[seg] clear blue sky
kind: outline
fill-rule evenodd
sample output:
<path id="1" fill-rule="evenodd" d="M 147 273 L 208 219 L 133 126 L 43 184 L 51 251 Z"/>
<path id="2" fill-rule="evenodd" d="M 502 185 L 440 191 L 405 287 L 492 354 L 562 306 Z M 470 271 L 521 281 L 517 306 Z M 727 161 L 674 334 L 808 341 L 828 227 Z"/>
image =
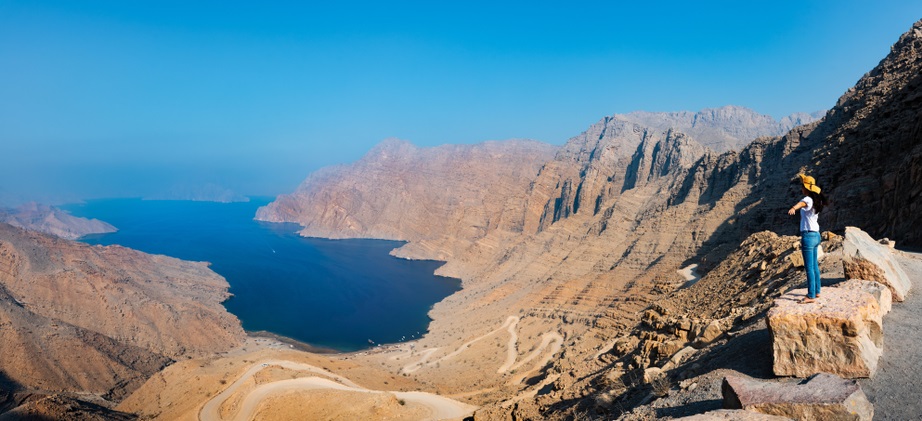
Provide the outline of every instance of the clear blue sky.
<path id="1" fill-rule="evenodd" d="M 637 110 L 661 111 L 692 110 L 735 103 L 777 118 L 793 112 L 830 108 L 839 96 L 888 53 L 890 45 L 922 15 L 922 1 L 659 2 L 584 2 L 575 6 L 559 2 L 323 2 L 287 2 L 268 5 L 230 1 L 0 1 L 0 201 L 68 199 L 155 193 L 176 184 L 217 183 L 245 194 L 276 194 L 292 190 L 309 172 L 321 166 L 355 160 L 384 137 L 400 137 L 421 146 L 526 137 L 560 145 L 603 116 Z"/>

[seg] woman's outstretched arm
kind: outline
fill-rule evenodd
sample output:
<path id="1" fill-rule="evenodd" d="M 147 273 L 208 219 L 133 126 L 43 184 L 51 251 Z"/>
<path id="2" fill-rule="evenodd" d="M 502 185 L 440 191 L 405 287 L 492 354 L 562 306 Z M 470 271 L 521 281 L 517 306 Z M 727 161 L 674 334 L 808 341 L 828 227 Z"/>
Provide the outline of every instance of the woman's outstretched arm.
<path id="1" fill-rule="evenodd" d="M 801 201 L 794 206 L 788 210 L 788 214 L 791 215 L 795 215 L 796 211 L 808 205 L 805 202 Z"/>

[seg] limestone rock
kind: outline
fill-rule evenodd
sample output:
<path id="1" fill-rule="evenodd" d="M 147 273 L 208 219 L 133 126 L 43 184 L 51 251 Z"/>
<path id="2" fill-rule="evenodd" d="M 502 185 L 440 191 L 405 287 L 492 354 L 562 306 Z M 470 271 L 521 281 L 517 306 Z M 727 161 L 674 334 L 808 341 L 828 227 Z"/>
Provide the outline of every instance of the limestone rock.
<path id="1" fill-rule="evenodd" d="M 877 300 L 879 305 L 880 305 L 882 314 L 885 315 L 891 311 L 892 307 L 892 294 L 889 288 L 879 283 L 879 282 L 856 279 L 853 279 L 834 285 L 835 288 L 852 289 L 863 291 L 869 293 Z"/>
<path id="2" fill-rule="evenodd" d="M 876 370 L 878 360 L 882 352 L 882 314 L 877 300 L 866 292 L 852 289 L 828 288 L 822 291 L 822 296 L 810 304 L 801 304 L 800 300 L 806 295 L 806 289 L 793 290 L 775 300 L 767 319 L 773 342 L 773 370 L 776 375 L 805 377 L 821 372 L 829 372 L 848 378 L 871 377 Z"/>
<path id="3" fill-rule="evenodd" d="M 701 414 L 674 419 L 677 421 L 719 421 L 723 420 L 736 421 L 790 421 L 791 418 L 744 410 L 731 410 L 724 409 L 711 411 Z"/>
<path id="4" fill-rule="evenodd" d="M 723 323 L 718 320 L 714 320 L 709 323 L 696 338 L 696 344 L 701 345 L 709 344 L 714 341 L 724 333 L 725 327 Z"/>
<path id="5" fill-rule="evenodd" d="M 878 241 L 878 242 L 883 245 L 887 246 L 892 249 L 894 249 L 896 245 L 896 242 L 891 240 L 888 238 L 883 238 Z"/>
<path id="6" fill-rule="evenodd" d="M 770 382 L 734 376 L 728 376 L 723 380 L 722 391 L 725 409 L 742 409 L 801 420 L 865 420 L 870 421 L 873 417 L 873 407 L 857 382 L 826 373 L 820 373 L 804 381 L 796 383 L 786 382 Z"/>
<path id="7" fill-rule="evenodd" d="M 843 246 L 845 254 L 844 266 L 846 279 L 861 279 L 879 282 L 884 285 L 888 286 L 893 294 L 893 299 L 900 302 L 904 300 L 911 286 L 908 276 L 900 265 L 893 259 L 893 255 L 888 246 L 882 245 L 874 240 L 866 232 L 854 227 L 847 227 Z"/>
<path id="8" fill-rule="evenodd" d="M 662 369 L 658 367 L 649 367 L 644 370 L 644 383 L 651 383 L 659 378 L 663 377 L 664 373 Z"/>
<path id="9" fill-rule="evenodd" d="M 794 267 L 800 268 L 804 267 L 804 262 L 802 253 L 798 250 L 788 255 L 787 258 Z"/>
<path id="10" fill-rule="evenodd" d="M 697 352 L 695 348 L 688 346 L 675 353 L 662 367 L 663 370 L 667 371 L 672 369 L 678 366 L 687 358 Z"/>

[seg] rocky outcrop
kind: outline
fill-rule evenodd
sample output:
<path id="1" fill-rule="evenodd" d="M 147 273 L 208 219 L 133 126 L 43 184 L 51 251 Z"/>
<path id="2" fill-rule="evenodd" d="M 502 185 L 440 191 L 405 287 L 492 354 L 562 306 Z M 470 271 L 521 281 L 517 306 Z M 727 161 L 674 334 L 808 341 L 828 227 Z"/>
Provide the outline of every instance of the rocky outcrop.
<path id="1" fill-rule="evenodd" d="M 73 216 L 58 208 L 31 202 L 22 205 L 15 209 L 0 209 L 0 223 L 6 223 L 21 228 L 50 234 L 67 239 L 76 239 L 85 235 L 115 232 L 116 228 L 109 224 L 97 219 L 89 219 Z"/>
<path id="2" fill-rule="evenodd" d="M 129 421 L 138 419 L 135 415 L 118 411 L 63 395 L 49 395 L 36 397 L 9 411 L 0 414 L 0 421 L 45 420 L 68 421 Z"/>
<path id="3" fill-rule="evenodd" d="M 873 417 L 873 407 L 857 382 L 826 373 L 819 373 L 802 382 L 797 383 L 761 381 L 737 376 L 727 376 L 721 385 L 725 409 L 741 409 L 800 420 L 841 420 L 870 421 Z"/>
<path id="4" fill-rule="evenodd" d="M 889 288 L 877 282 L 858 279 L 853 279 L 839 283 L 834 286 L 836 288 L 856 290 L 862 291 L 869 294 L 876 299 L 883 315 L 885 315 L 891 311 L 892 307 L 892 294 Z"/>
<path id="5" fill-rule="evenodd" d="M 695 112 L 686 111 L 674 112 L 653 112 L 637 111 L 625 114 L 615 114 L 613 118 L 630 122 L 646 127 L 662 131 L 673 130 L 687 134 L 698 140 L 704 146 L 718 153 L 741 149 L 758 137 L 784 135 L 794 127 L 813 122 L 821 118 L 826 112 L 820 111 L 808 114 L 801 112 L 784 117 L 779 121 L 770 116 L 761 114 L 744 107 L 730 105 L 711 109 L 705 109 Z"/>
<path id="6" fill-rule="evenodd" d="M 890 247 L 881 244 L 873 239 L 865 232 L 855 227 L 847 227 L 845 233 L 844 249 L 846 257 L 843 262 L 846 279 L 857 279 L 875 281 L 886 286 L 891 290 L 893 299 L 897 301 L 903 301 L 910 290 L 911 283 L 902 267 L 895 261 Z"/>
<path id="7" fill-rule="evenodd" d="M 244 333 L 237 319 L 219 304 L 228 297 L 226 281 L 201 262 L 188 262 L 164 256 L 147 254 L 117 246 L 100 247 L 61 239 L 0 223 L 0 355 L 0 371 L 5 379 L 20 388 L 91 393 L 117 401 L 173 360 L 228 350 L 243 341 Z"/>
<path id="8" fill-rule="evenodd" d="M 872 377 L 876 369 L 883 347 L 882 313 L 877 301 L 869 294 L 860 290 L 833 288 L 824 288 L 814 303 L 805 304 L 800 302 L 806 295 L 806 289 L 794 290 L 776 299 L 766 318 L 772 336 L 773 358 L 773 372 L 779 376 L 807 377 L 820 372 L 833 373 L 847 378 Z"/>
<path id="9" fill-rule="evenodd" d="M 293 194 L 280 196 L 272 203 L 258 210 L 256 219 L 273 222 L 294 222 L 303 226 L 301 235 L 332 238 L 374 238 L 411 241 L 401 254 L 410 257 L 445 260 L 493 230 L 521 232 L 525 211 L 525 195 L 531 182 L 541 166 L 552 157 L 557 147 L 537 142 L 522 140 L 483 143 L 474 145 L 447 145 L 429 148 L 418 148 L 408 142 L 392 139 L 384 141 L 354 164 L 325 168 L 311 174 Z"/>

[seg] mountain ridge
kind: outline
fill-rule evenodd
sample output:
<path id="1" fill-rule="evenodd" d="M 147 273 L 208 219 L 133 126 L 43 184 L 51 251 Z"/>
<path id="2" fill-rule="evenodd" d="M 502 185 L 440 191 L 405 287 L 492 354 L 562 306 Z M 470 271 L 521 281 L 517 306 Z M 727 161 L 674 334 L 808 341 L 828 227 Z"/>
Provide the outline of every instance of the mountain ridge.
<path id="1" fill-rule="evenodd" d="M 731 150 L 738 150 L 745 146 L 753 139 L 764 136 L 781 136 L 795 127 L 816 121 L 824 115 L 826 111 L 818 111 L 810 113 L 796 112 L 777 120 L 768 115 L 764 115 L 746 107 L 734 105 L 727 105 L 722 107 L 702 109 L 698 111 L 658 112 L 636 111 L 625 114 L 615 114 L 613 118 L 633 122 L 651 128 L 662 130 L 672 129 L 684 133 L 701 140 L 702 145 L 716 152 L 721 153 Z"/>
<path id="2" fill-rule="evenodd" d="M 15 226 L 26 229 L 54 235 L 63 238 L 73 240 L 88 234 L 96 234 L 109 233 L 117 231 L 116 227 L 97 219 L 90 219 L 74 216 L 56 207 L 32 202 L 21 205 L 14 209 L 8 209 L 0 208 L 0 221 Z"/>
<path id="3" fill-rule="evenodd" d="M 821 120 L 797 126 L 782 136 L 759 136 L 745 147 L 721 153 L 708 149 L 688 135 L 647 127 L 615 117 L 606 117 L 563 145 L 552 160 L 543 163 L 529 189 L 522 233 L 492 231 L 452 255 L 438 273 L 463 279 L 463 289 L 433 307 L 431 333 L 417 343 L 417 347 L 450 349 L 499 325 L 510 313 L 517 314 L 521 349 L 538 349 L 540 335 L 549 332 L 564 336 L 564 351 L 528 383 L 549 386 L 553 393 L 518 401 L 514 410 L 495 402 L 509 397 L 500 392 L 479 396 L 493 414 L 554 415 L 552 399 L 577 399 L 582 393 L 576 381 L 594 366 L 593 355 L 639 320 L 640 311 L 655 302 L 663 291 L 673 290 L 684 283 L 674 270 L 695 262 L 704 274 L 722 261 L 751 234 L 768 228 L 783 235 L 797 230 L 785 211 L 799 192 L 791 180 L 799 171 L 815 174 L 834 202 L 821 216 L 821 227 L 834 230 L 856 221 L 876 237 L 889 236 L 910 245 L 920 241 L 908 226 L 919 223 L 918 182 L 922 174 L 919 129 L 922 22 L 917 22 L 875 69 L 863 78 Z M 464 369 L 460 365 L 444 364 L 416 372 L 416 378 L 434 383 Z M 528 385 L 501 386 L 510 379 L 485 372 L 478 380 L 480 387 L 511 388 L 524 395 L 530 392 Z M 461 379 L 438 383 L 448 393 L 461 393 L 470 384 Z M 881 203 L 902 203 L 888 212 L 874 212 Z M 400 369 L 383 359 L 368 358 L 372 362 Z M 446 351 L 437 350 L 425 356 L 437 359 Z M 474 345 L 470 352 L 488 352 Z M 896 165 L 880 165 L 895 159 Z"/>

